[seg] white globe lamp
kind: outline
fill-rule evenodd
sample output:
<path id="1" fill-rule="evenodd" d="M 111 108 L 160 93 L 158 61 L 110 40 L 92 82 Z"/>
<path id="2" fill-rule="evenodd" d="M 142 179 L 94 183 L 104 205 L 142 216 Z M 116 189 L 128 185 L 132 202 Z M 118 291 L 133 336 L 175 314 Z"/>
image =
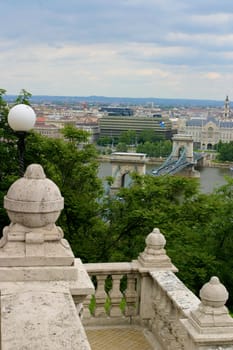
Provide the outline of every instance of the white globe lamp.
<path id="1" fill-rule="evenodd" d="M 19 175 L 22 177 L 24 174 L 24 163 L 25 143 L 25 139 L 29 131 L 34 127 L 36 120 L 36 115 L 33 109 L 29 106 L 25 104 L 18 104 L 11 108 L 8 114 L 8 123 L 10 127 L 14 130 L 18 138 L 19 165 Z"/>
<path id="2" fill-rule="evenodd" d="M 11 108 L 8 115 L 8 122 L 10 127 L 15 131 L 22 131 L 27 132 L 33 128 L 35 124 L 36 120 L 36 115 L 34 111 L 30 106 L 23 104 L 18 104 Z"/>

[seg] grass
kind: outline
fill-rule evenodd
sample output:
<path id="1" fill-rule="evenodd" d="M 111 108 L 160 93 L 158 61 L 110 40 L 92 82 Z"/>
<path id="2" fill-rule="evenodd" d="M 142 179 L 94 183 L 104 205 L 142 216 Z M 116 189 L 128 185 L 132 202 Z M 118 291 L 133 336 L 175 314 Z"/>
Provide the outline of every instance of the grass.
<path id="1" fill-rule="evenodd" d="M 90 302 L 89 307 L 90 312 L 93 316 L 96 307 L 96 303 L 95 296 L 93 295 Z M 109 296 L 107 296 L 105 303 L 105 310 L 107 315 L 109 315 L 111 306 L 111 301 Z M 123 297 L 121 301 L 119 306 L 122 312 L 123 314 L 126 306 L 126 301 L 124 297 Z"/>

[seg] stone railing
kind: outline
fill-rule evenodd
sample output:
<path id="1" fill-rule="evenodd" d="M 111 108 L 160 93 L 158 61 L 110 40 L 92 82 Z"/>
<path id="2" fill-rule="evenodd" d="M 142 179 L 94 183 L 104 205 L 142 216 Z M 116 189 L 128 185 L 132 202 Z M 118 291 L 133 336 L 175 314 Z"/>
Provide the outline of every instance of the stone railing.
<path id="1" fill-rule="evenodd" d="M 175 276 L 175 274 L 171 271 L 157 271 L 150 273 L 153 282 L 152 303 L 151 308 L 152 312 L 149 324 L 149 328 L 163 346 L 164 349 L 172 350 L 179 349 L 186 349 L 185 345 L 188 337 L 186 330 L 181 322 L 181 319 L 187 319 L 191 309 L 196 309 L 201 301 Z"/>
<path id="2" fill-rule="evenodd" d="M 201 300 L 192 293 L 173 273 L 177 271 L 166 254 L 164 247 L 166 242 L 164 236 L 155 228 L 152 233 L 148 235 L 144 252 L 139 255 L 138 259 L 130 263 L 110 263 L 88 264 L 84 265 L 96 288 L 94 297 L 89 296 L 84 302 L 83 322 L 84 326 L 135 324 L 140 325 L 151 331 L 154 337 L 160 344 L 162 350 L 201 350 L 208 349 L 215 350 L 220 349 L 233 350 L 233 319 L 229 316 L 227 308 L 224 306 L 228 296 L 226 289 L 219 281 L 217 277 L 213 277 L 200 291 Z"/>
<path id="3" fill-rule="evenodd" d="M 83 323 L 88 325 L 97 323 L 100 324 L 110 323 L 115 324 L 120 323 L 120 324 L 124 323 L 128 324 L 132 322 L 132 318 L 138 316 L 139 294 L 139 275 L 133 263 L 91 263 L 84 265 L 96 288 L 94 296 L 89 296 L 84 302 Z"/>

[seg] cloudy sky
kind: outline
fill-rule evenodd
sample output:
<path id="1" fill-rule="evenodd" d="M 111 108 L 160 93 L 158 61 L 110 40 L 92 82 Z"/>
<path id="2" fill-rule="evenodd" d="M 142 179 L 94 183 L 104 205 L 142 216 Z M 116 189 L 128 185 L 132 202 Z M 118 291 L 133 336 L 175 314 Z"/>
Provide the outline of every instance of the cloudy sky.
<path id="1" fill-rule="evenodd" d="M 18 93 L 23 87 L 34 95 L 69 95 L 74 96 L 97 95 L 125 97 L 195 98 L 223 100 L 227 93 L 233 101 L 233 0 L 0 0 L 0 88 L 5 88 L 9 94 Z"/>

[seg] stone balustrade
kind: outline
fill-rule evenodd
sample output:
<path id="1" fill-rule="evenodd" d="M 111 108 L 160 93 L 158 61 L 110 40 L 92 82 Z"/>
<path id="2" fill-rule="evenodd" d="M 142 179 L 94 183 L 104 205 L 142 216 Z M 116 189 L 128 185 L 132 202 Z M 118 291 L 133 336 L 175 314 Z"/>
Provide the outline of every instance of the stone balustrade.
<path id="1" fill-rule="evenodd" d="M 94 297 L 85 300 L 83 319 L 84 325 L 122 325 L 127 323 L 140 325 L 151 331 L 154 337 L 160 344 L 163 350 L 218 350 L 222 349 L 233 350 L 233 320 L 230 316 L 226 307 L 224 306 L 228 296 L 226 289 L 219 281 L 217 277 L 213 277 L 200 291 L 201 300 L 190 291 L 179 279 L 174 273 L 176 269 L 168 257 L 164 248 L 166 240 L 157 228 L 146 237 L 146 249 L 139 255 L 138 259 L 128 263 L 110 263 L 84 264 L 90 277 L 95 278 L 94 283 L 96 288 Z M 122 308 L 122 299 L 125 303 Z"/>
<path id="2" fill-rule="evenodd" d="M 84 311 L 83 320 L 84 324 L 96 324 L 97 319 L 101 324 L 109 323 L 109 318 L 112 324 L 121 323 L 132 323 L 132 317 L 136 317 L 138 313 L 139 294 L 138 273 L 134 263 L 91 263 L 89 264 L 84 264 L 86 270 L 96 286 L 95 294 L 93 298 L 89 297 L 84 302 Z"/>
<path id="3" fill-rule="evenodd" d="M 152 332 L 163 346 L 166 350 L 186 349 L 185 345 L 188 337 L 186 330 L 181 322 L 181 320 L 189 317 L 190 310 L 197 308 L 200 302 L 200 300 L 178 279 L 172 271 L 156 271 L 150 273 L 151 277 L 153 280 L 153 298 L 151 307 L 153 310 L 153 314 L 150 321 L 150 328 Z"/>

